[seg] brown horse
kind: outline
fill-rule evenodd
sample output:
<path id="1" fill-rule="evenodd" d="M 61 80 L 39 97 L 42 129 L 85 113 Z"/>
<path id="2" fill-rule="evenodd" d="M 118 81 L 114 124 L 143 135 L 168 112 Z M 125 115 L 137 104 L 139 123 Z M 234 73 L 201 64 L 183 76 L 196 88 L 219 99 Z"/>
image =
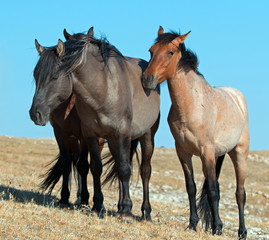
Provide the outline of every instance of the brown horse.
<path id="1" fill-rule="evenodd" d="M 48 122 L 50 113 L 73 94 L 77 95 L 75 105 L 82 127 L 82 132 L 92 159 L 96 162 L 101 162 L 98 140 L 99 137 L 107 138 L 109 149 L 115 160 L 115 173 L 118 177 L 120 182 L 120 194 L 118 206 L 118 212 L 121 217 L 131 216 L 132 203 L 129 193 L 129 182 L 131 174 L 130 158 L 132 149 L 136 142 L 140 140 L 142 153 L 141 173 L 144 190 L 144 197 L 141 209 L 144 218 L 150 219 L 151 208 L 149 201 L 149 182 L 151 171 L 150 161 L 153 153 L 154 145 L 154 136 L 157 130 L 159 122 L 159 112 L 160 104 L 159 87 L 155 90 L 144 90 L 141 80 L 142 73 L 148 64 L 145 60 L 125 57 L 113 46 L 104 39 L 95 39 L 91 28 L 87 34 L 80 39 L 69 40 L 64 43 L 59 39 L 57 46 L 46 49 L 37 43 L 36 48 L 41 55 L 35 70 L 35 78 L 37 82 L 36 92 L 30 112 L 34 122 L 39 125 L 44 125 Z M 99 199 L 93 199 L 103 203 L 103 197 Z M 98 191 L 101 191 L 101 187 L 98 183 Z"/>
<path id="2" fill-rule="evenodd" d="M 211 87 L 197 69 L 197 56 L 190 51 L 185 49 L 184 41 L 189 33 L 182 35 L 174 33 L 164 33 L 163 27 L 159 27 L 158 36 L 155 44 L 150 48 L 151 58 L 148 66 L 144 73 L 143 80 L 144 86 L 151 89 L 155 88 L 156 84 L 167 80 L 169 90 L 172 104 L 168 118 L 168 122 L 175 141 L 176 149 L 178 157 L 182 165 L 185 177 L 190 206 L 190 213 L 189 228 L 196 230 L 198 219 L 196 204 L 196 186 L 194 180 L 192 161 L 192 155 L 196 155 L 200 157 L 202 161 L 202 167 L 205 178 L 200 204 L 201 210 L 206 218 L 208 227 L 209 214 L 211 210 L 212 218 L 212 223 L 211 225 L 213 234 L 222 234 L 222 222 L 219 216 L 218 206 L 219 204 L 219 190 L 218 177 L 224 156 L 227 152 L 233 161 L 237 184 L 236 191 L 236 196 L 239 212 L 239 239 L 246 238 L 247 233 L 244 221 L 244 207 L 246 199 L 244 185 L 246 174 L 246 161 L 249 150 L 249 141 L 248 114 L 246 102 L 242 93 L 235 89 L 228 87 Z M 206 211 L 206 206 L 209 206 L 209 211 Z"/>

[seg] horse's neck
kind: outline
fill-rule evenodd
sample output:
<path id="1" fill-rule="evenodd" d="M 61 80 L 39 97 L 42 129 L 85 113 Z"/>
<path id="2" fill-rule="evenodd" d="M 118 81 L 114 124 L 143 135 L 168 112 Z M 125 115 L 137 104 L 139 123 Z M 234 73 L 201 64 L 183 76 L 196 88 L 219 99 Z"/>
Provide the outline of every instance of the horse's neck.
<path id="1" fill-rule="evenodd" d="M 118 98 L 123 98 L 124 94 L 122 94 L 118 97 L 116 97 L 123 88 L 123 86 L 127 82 L 120 79 L 127 79 L 121 75 L 125 74 L 120 68 L 115 58 L 109 59 L 109 60 L 106 66 L 104 66 L 104 63 L 91 55 L 82 66 L 75 74 L 73 79 L 73 83 L 74 91 L 77 96 L 82 104 L 89 107 L 97 112 L 102 108 L 104 108 L 109 103 L 113 105 L 117 101 L 119 101 Z"/>
<path id="2" fill-rule="evenodd" d="M 188 116 L 191 112 L 195 111 L 195 105 L 204 101 L 204 97 L 203 93 L 211 88 L 205 81 L 202 77 L 193 71 L 186 72 L 182 70 L 179 70 L 172 79 L 168 80 L 168 86 L 173 108 L 178 114 L 182 116 Z"/>
<path id="3" fill-rule="evenodd" d="M 181 108 L 185 108 L 187 105 L 192 104 L 194 96 L 193 97 L 191 86 L 193 85 L 192 83 L 192 79 L 187 79 L 190 77 L 183 71 L 178 71 L 172 79 L 168 80 L 168 87 L 171 99 L 173 105 L 178 107 Z"/>

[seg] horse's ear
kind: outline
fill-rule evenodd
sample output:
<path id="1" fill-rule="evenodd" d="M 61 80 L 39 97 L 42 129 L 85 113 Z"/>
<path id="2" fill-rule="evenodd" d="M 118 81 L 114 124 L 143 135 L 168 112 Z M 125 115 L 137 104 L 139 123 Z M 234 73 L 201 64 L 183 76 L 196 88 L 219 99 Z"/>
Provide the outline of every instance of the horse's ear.
<path id="1" fill-rule="evenodd" d="M 88 31 L 87 35 L 89 38 L 93 38 L 94 34 L 93 27 L 91 27 Z"/>
<path id="2" fill-rule="evenodd" d="M 162 34 L 164 34 L 164 30 L 162 26 L 159 26 L 158 35 L 159 36 Z"/>
<path id="3" fill-rule="evenodd" d="M 179 36 L 172 41 L 172 44 L 176 45 L 177 46 L 178 46 L 184 42 L 187 37 L 190 33 L 192 31 L 190 31 L 186 34 L 184 34 Z"/>
<path id="4" fill-rule="evenodd" d="M 40 56 L 42 53 L 45 49 L 45 48 L 38 43 L 37 39 L 35 39 L 35 45 L 37 50 Z"/>
<path id="5" fill-rule="evenodd" d="M 73 35 L 69 34 L 66 30 L 65 28 L 63 31 L 64 36 L 66 40 L 72 40 L 74 38 Z"/>
<path id="6" fill-rule="evenodd" d="M 57 53 L 59 57 L 62 57 L 65 51 L 64 42 L 63 44 L 62 40 L 59 39 L 58 42 L 56 49 L 57 49 Z"/>

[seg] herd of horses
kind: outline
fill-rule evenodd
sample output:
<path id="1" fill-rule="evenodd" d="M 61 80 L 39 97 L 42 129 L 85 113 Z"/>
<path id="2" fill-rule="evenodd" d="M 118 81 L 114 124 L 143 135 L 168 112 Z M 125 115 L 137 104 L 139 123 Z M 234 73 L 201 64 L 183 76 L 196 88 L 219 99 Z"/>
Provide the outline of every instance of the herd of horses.
<path id="1" fill-rule="evenodd" d="M 197 56 L 185 47 L 184 42 L 190 32 L 183 35 L 172 32 L 166 33 L 160 26 L 156 41 L 150 49 L 151 58 L 149 62 L 139 59 L 124 56 L 104 38 L 96 38 L 91 27 L 86 34 L 80 33 L 71 35 L 64 29 L 65 43 L 58 39 L 58 45 L 51 47 L 44 47 L 35 40 L 35 45 L 40 57 L 34 71 L 36 88 L 29 116 L 35 124 L 43 126 L 50 122 L 53 127 L 60 153 L 55 163 L 47 173 L 41 185 L 41 189 L 51 191 L 62 176 L 62 186 L 60 204 L 69 204 L 69 178 L 73 163 L 77 171 L 78 185 L 77 204 L 89 204 L 89 193 L 87 189 L 87 176 L 90 168 L 93 178 L 94 192 L 92 210 L 101 213 L 104 209 L 101 177 L 103 168 L 101 153 L 105 138 L 112 157 L 109 162 L 111 168 L 104 181 L 108 182 L 118 178 L 119 185 L 118 216 L 123 219 L 132 217 L 132 203 L 129 191 L 129 183 L 131 175 L 131 162 L 139 142 L 142 156 L 140 170 L 143 186 L 142 219 L 151 220 L 151 207 L 149 199 L 149 182 L 151 174 L 151 160 L 154 149 L 154 137 L 159 125 L 160 113 L 160 84 L 166 80 L 172 103 L 168 118 L 169 126 L 175 141 L 176 151 L 184 172 L 190 208 L 189 229 L 196 230 L 199 219 L 198 211 L 207 229 L 211 226 L 212 234 L 222 235 L 222 222 L 219 215 L 219 201 L 220 197 L 218 180 L 225 154 L 229 154 L 234 165 L 236 176 L 236 197 L 239 214 L 239 222 L 238 239 L 246 239 L 247 235 L 244 219 L 244 208 L 246 197 L 244 186 L 246 175 L 246 161 L 249 149 L 248 113 L 245 98 L 238 90 L 228 87 L 213 87 L 208 84 L 203 76 L 198 70 Z M 205 178 L 202 191 L 197 204 L 196 191 L 192 162 L 192 155 L 200 156 L 202 163 L 202 168 Z M 91 156 L 88 164 L 88 152 Z"/>

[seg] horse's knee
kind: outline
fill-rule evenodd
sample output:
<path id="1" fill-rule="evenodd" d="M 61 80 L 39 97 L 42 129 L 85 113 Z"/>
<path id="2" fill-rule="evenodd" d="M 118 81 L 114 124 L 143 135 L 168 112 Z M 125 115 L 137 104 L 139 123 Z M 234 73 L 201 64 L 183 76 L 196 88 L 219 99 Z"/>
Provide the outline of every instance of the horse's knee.
<path id="1" fill-rule="evenodd" d="M 90 169 L 92 174 L 95 175 L 100 176 L 102 173 L 102 167 L 103 167 L 102 163 L 100 159 L 94 159 L 96 160 L 91 159 L 90 164 Z"/>
<path id="2" fill-rule="evenodd" d="M 117 168 L 119 179 L 123 181 L 129 181 L 131 176 L 131 168 L 130 164 L 126 163 L 128 162 L 123 162 L 122 164 L 121 162 Z"/>
<path id="3" fill-rule="evenodd" d="M 235 195 L 236 195 L 237 204 L 241 204 L 245 205 L 246 199 L 246 193 L 244 188 L 237 188 Z"/>
<path id="4" fill-rule="evenodd" d="M 192 181 L 186 181 L 186 183 L 187 193 L 192 196 L 195 196 L 197 192 L 196 186 L 195 182 L 191 180 Z"/>
<path id="5" fill-rule="evenodd" d="M 89 166 L 88 162 L 84 162 L 83 160 L 83 162 L 79 161 L 78 163 L 78 167 L 76 168 L 78 168 L 78 172 L 83 176 L 88 174 L 89 170 Z"/>
<path id="6" fill-rule="evenodd" d="M 149 164 L 144 164 L 142 163 L 140 167 L 140 171 L 142 179 L 146 179 L 147 177 L 149 180 L 151 173 L 151 165 Z"/>

